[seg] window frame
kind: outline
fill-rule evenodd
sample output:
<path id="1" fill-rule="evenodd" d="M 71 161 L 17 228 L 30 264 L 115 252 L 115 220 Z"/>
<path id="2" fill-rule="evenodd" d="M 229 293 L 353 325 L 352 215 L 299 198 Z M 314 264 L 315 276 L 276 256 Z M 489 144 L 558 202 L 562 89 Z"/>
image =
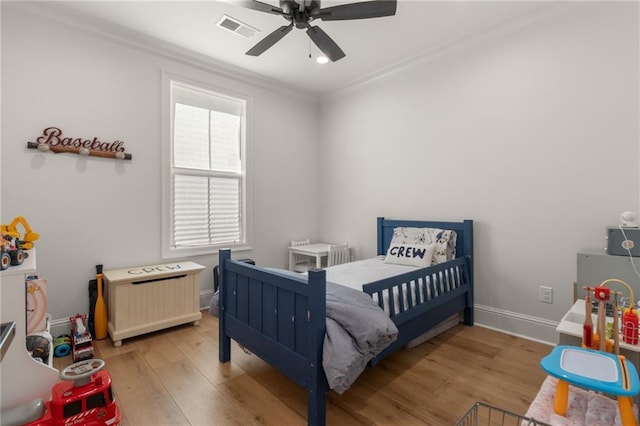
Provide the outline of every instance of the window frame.
<path id="1" fill-rule="evenodd" d="M 250 183 L 251 169 L 248 152 L 251 138 L 253 100 L 251 96 L 226 89 L 222 89 L 214 85 L 182 76 L 176 75 L 163 71 L 162 76 L 162 207 L 162 230 L 161 234 L 162 242 L 162 255 L 163 259 L 183 258 L 193 256 L 217 254 L 221 248 L 228 248 L 235 252 L 251 250 L 252 232 L 252 225 L 251 187 Z M 173 205 L 174 201 L 173 178 L 174 174 L 173 159 L 173 100 L 171 94 L 171 88 L 172 82 L 212 92 L 221 96 L 242 100 L 245 104 L 243 129 L 241 133 L 241 159 L 242 163 L 241 182 L 241 209 L 242 213 L 241 228 L 241 235 L 244 235 L 244 241 L 233 244 L 210 245 L 198 247 L 173 247 Z"/>

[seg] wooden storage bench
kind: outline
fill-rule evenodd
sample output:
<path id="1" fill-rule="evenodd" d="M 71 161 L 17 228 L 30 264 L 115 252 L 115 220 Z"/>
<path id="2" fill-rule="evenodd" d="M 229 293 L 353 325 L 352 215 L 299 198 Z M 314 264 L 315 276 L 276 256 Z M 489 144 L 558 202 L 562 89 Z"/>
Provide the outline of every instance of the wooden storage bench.
<path id="1" fill-rule="evenodd" d="M 199 273 L 206 267 L 192 262 L 181 262 L 177 263 L 135 267 L 103 272 L 108 310 L 108 332 L 115 346 L 121 346 L 123 339 L 190 322 L 197 326 L 202 316 L 199 305 Z"/>

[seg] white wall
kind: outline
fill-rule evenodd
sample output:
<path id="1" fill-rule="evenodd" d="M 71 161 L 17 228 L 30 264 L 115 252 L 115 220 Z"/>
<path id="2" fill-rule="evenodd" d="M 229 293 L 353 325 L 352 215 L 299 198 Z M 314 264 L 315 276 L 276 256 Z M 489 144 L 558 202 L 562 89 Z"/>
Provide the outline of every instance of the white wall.
<path id="1" fill-rule="evenodd" d="M 252 96 L 254 109 L 253 138 L 249 159 L 253 209 L 253 251 L 234 254 L 234 257 L 254 257 L 261 265 L 286 267 L 288 240 L 304 236 L 319 238 L 318 200 L 308 195 L 319 190 L 319 172 L 315 160 L 318 154 L 316 101 L 291 95 L 278 89 L 276 84 L 250 84 L 251 75 L 233 79 L 202 62 L 172 59 L 159 45 L 154 52 L 136 47 L 134 36 L 126 35 L 127 45 L 99 33 L 110 29 L 80 30 L 72 23 L 47 17 L 52 11 L 35 12 L 39 7 L 2 2 L 2 65 L 1 222 L 6 223 L 21 214 L 42 237 L 36 242 L 38 274 L 49 279 L 49 310 L 55 322 L 64 323 L 70 315 L 89 310 L 87 282 L 95 276 L 95 264 L 104 264 L 105 270 L 162 263 L 161 252 L 161 72 L 165 71 Z M 134 160 L 119 162 L 115 160 L 66 154 L 41 153 L 26 148 L 27 142 L 34 140 L 48 126 L 60 127 L 68 136 L 123 141 Z M 201 291 L 206 294 L 212 287 L 212 266 L 217 264 L 217 256 L 211 255 L 191 259 L 207 267 L 201 278 Z M 265 80 L 255 76 L 256 83 Z"/>
<path id="2" fill-rule="evenodd" d="M 322 173 L 327 179 L 323 188 L 322 232 L 326 239 L 351 242 L 360 258 L 375 254 L 375 217 L 446 220 L 474 219 L 475 223 L 476 322 L 546 341 L 556 341 L 555 325 L 572 303 L 572 284 L 576 279 L 576 253 L 584 248 L 604 248 L 606 226 L 618 224 L 621 210 L 639 210 L 639 41 L 638 2 L 582 2 L 556 7 L 424 58 L 399 72 L 327 98 L 322 108 Z M 537 302 L 541 284 L 555 289 L 553 305 Z"/>

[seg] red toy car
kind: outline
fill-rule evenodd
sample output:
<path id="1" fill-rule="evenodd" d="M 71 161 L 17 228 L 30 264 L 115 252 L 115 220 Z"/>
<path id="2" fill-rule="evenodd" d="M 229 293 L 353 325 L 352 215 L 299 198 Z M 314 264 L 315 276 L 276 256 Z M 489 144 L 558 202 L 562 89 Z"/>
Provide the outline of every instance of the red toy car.
<path id="1" fill-rule="evenodd" d="M 90 359 L 72 364 L 63 370 L 59 376 L 64 380 L 54 385 L 52 392 L 52 399 L 44 403 L 44 413 L 39 419 L 27 424 L 27 426 L 62 426 L 77 425 L 100 426 L 114 426 L 119 424 L 121 420 L 120 412 L 113 395 L 111 387 L 111 378 L 108 372 L 102 370 L 106 362 L 100 359 Z"/>

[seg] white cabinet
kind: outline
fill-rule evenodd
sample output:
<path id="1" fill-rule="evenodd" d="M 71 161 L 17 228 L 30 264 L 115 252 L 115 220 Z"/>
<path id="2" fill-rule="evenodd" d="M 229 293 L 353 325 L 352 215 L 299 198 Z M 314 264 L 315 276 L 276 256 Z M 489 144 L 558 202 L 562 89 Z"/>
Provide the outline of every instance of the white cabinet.
<path id="1" fill-rule="evenodd" d="M 23 265 L 10 267 L 6 270 L 0 272 L 0 294 L 1 306 L 0 315 L 2 323 L 15 321 L 16 325 L 14 339 L 7 348 L 0 364 L 0 408 L 4 410 L 31 401 L 37 398 L 49 400 L 52 386 L 57 382 L 59 374 L 58 370 L 33 359 L 26 350 L 26 302 L 25 287 L 26 277 L 36 273 L 36 256 L 35 249 L 31 249 Z"/>

